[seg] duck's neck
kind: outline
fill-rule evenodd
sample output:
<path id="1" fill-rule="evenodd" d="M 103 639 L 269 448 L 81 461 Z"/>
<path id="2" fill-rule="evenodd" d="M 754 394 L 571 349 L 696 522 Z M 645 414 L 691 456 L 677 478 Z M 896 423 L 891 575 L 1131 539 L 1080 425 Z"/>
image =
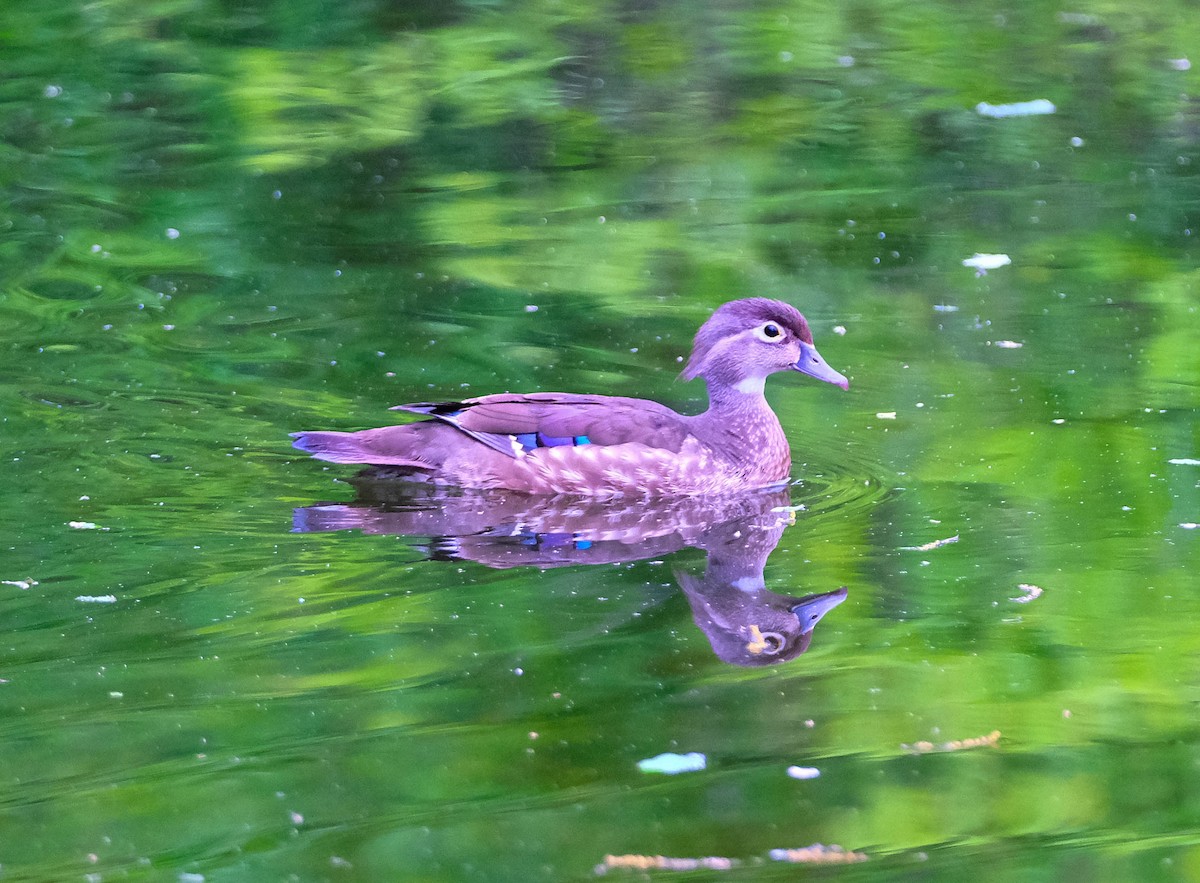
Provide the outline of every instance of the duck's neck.
<path id="1" fill-rule="evenodd" d="M 713 449 L 736 461 L 751 460 L 761 466 L 764 473 L 771 473 L 769 480 L 785 477 L 790 467 L 790 456 L 787 442 L 778 419 L 763 396 L 763 380 L 746 381 L 727 384 L 709 382 L 709 409 L 696 418 L 698 432 Z"/>
<path id="2" fill-rule="evenodd" d="M 709 407 L 705 415 L 717 419 L 738 419 L 747 416 L 753 419 L 760 419 L 763 412 L 775 417 L 764 396 L 765 378 L 747 378 L 732 384 L 727 384 L 707 382 Z"/>

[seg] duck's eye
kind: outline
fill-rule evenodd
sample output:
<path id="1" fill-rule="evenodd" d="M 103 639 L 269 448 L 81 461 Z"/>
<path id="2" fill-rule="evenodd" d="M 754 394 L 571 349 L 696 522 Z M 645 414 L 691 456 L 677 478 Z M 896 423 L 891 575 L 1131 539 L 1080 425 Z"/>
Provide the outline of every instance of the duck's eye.
<path id="1" fill-rule="evenodd" d="M 777 342 L 783 339 L 784 333 L 780 326 L 773 322 L 769 322 L 756 329 L 756 333 L 759 338 L 766 342 Z"/>
<path id="2" fill-rule="evenodd" d="M 786 642 L 784 636 L 777 632 L 763 632 L 762 639 L 765 646 L 763 652 L 767 655 L 776 655 L 784 649 Z"/>

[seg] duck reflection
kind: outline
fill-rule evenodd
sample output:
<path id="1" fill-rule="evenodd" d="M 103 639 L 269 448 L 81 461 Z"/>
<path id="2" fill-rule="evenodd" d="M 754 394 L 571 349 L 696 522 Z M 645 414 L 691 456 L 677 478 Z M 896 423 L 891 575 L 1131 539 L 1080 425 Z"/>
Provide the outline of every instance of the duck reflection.
<path id="1" fill-rule="evenodd" d="M 695 622 L 706 635 L 716 655 L 727 663 L 743 666 L 771 665 L 797 657 L 808 649 L 816 623 L 847 597 L 847 588 L 799 597 L 774 593 L 765 587 L 764 566 L 786 527 L 795 521 L 789 491 L 780 489 L 711 498 L 687 497 L 657 501 L 618 501 L 558 496 L 540 497 L 497 491 L 473 491 L 385 479 L 367 473 L 352 480 L 358 496 L 354 503 L 315 505 L 294 510 L 294 532 L 318 532 L 356 529 L 365 533 L 431 537 L 428 553 L 431 559 L 470 560 L 495 568 L 526 566 L 545 568 L 572 565 L 617 563 L 660 557 L 690 546 L 705 550 L 708 559 L 702 576 L 676 571 L 676 577 L 689 602 Z"/>

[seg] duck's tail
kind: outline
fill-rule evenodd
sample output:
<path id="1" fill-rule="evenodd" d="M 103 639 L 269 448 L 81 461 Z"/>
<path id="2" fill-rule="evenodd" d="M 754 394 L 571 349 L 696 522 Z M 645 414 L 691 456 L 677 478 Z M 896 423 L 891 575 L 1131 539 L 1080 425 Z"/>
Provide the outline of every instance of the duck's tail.
<path id="1" fill-rule="evenodd" d="M 404 431 L 410 427 L 387 427 L 380 429 L 351 432 L 323 431 L 305 431 L 292 433 L 293 447 L 311 454 L 314 458 L 334 463 L 405 467 L 413 469 L 428 469 L 432 466 L 426 459 L 419 456 L 420 451 L 411 449 L 414 445 L 398 443 L 412 441 Z"/>
<path id="2" fill-rule="evenodd" d="M 370 462 L 369 452 L 365 450 L 356 438 L 357 433 L 328 431 L 304 431 L 290 434 L 293 439 L 293 447 L 311 454 L 314 458 L 337 463 L 361 463 Z"/>

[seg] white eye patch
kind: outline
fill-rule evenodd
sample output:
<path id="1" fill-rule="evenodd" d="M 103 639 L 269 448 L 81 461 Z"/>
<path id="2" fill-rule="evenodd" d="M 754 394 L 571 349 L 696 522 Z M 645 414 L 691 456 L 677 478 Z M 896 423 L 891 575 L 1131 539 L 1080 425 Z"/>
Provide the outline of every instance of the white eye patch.
<path id="1" fill-rule="evenodd" d="M 767 343 L 778 343 L 785 340 L 786 335 L 781 325 L 775 322 L 768 322 L 754 329 L 755 336 L 760 340 Z"/>

